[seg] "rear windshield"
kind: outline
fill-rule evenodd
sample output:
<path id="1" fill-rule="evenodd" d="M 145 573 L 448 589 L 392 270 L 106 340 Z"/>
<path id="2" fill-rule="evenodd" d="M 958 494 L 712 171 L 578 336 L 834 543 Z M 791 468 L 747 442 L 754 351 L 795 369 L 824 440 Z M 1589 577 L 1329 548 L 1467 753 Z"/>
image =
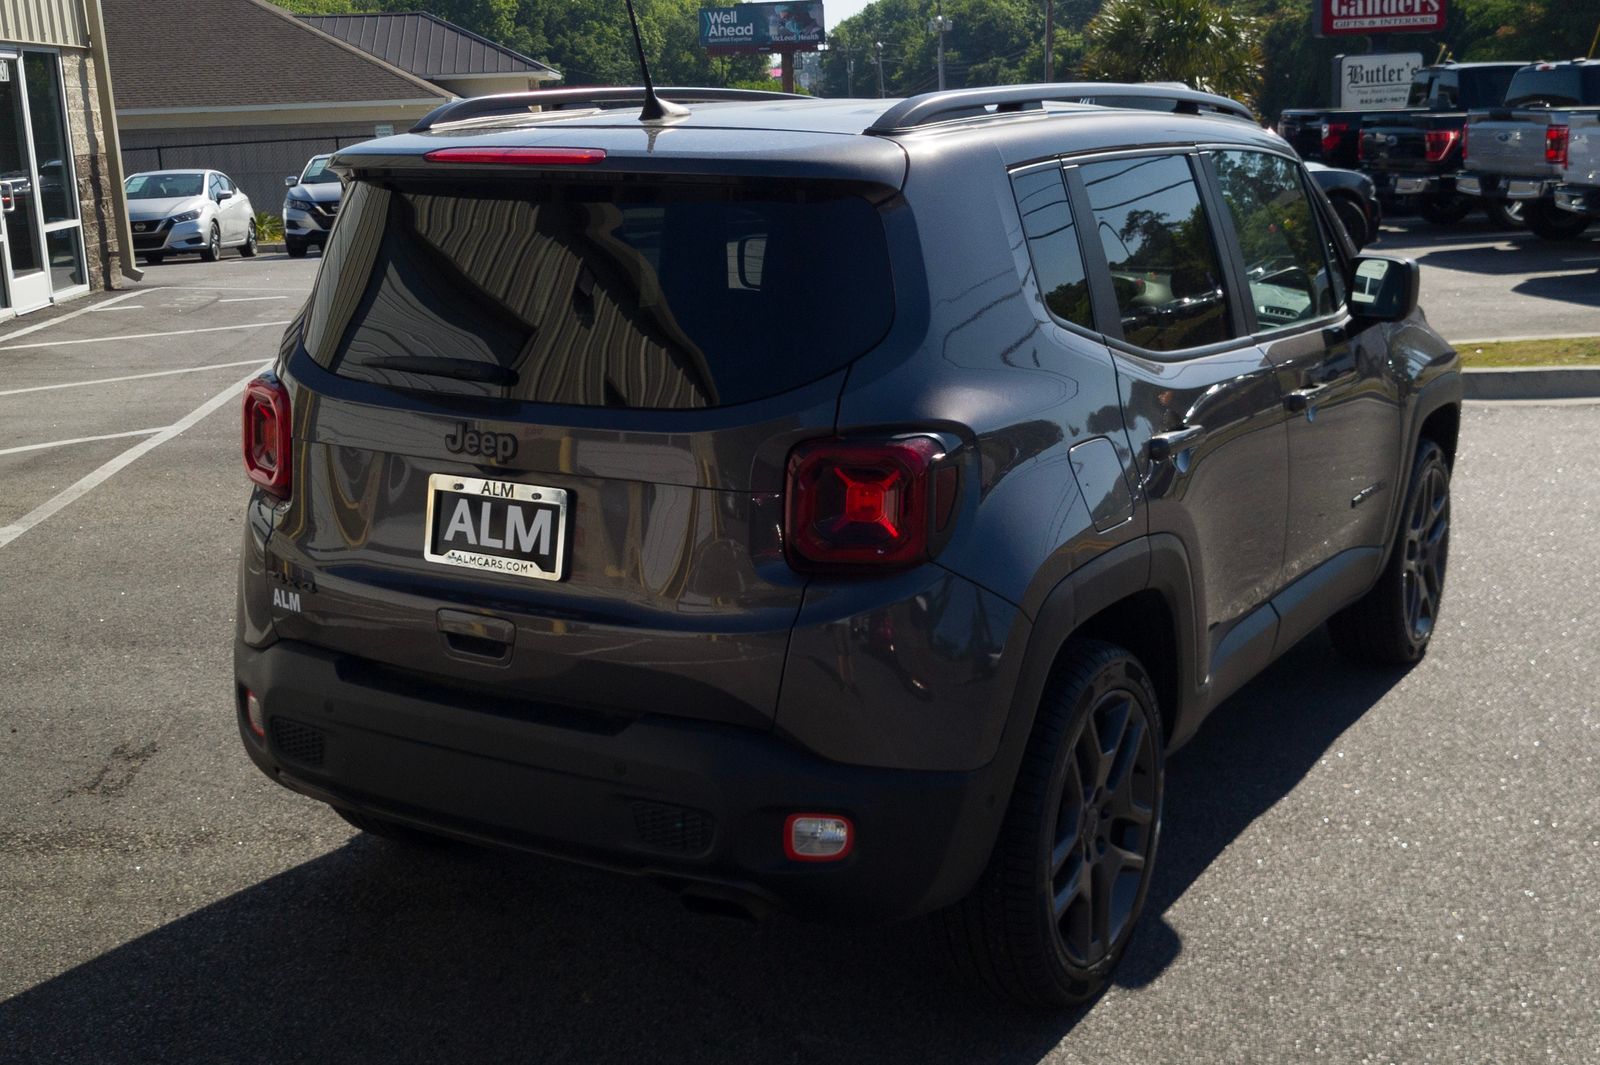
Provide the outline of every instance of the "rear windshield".
<path id="1" fill-rule="evenodd" d="M 774 395 L 827 375 L 876 345 L 891 325 L 894 301 L 884 233 L 876 208 L 863 198 L 815 191 L 604 182 L 563 184 L 524 181 L 475 189 L 459 186 L 354 184 L 325 256 L 307 321 L 305 345 L 319 364 L 343 376 L 407 390 L 543 403 L 657 409 L 725 406 Z"/>
<path id="2" fill-rule="evenodd" d="M 1505 105 L 1517 107 L 1546 105 L 1558 107 L 1586 105 L 1600 105 L 1600 65 L 1582 67 L 1571 65 L 1542 69 L 1523 69 L 1514 76 L 1504 101 Z"/>

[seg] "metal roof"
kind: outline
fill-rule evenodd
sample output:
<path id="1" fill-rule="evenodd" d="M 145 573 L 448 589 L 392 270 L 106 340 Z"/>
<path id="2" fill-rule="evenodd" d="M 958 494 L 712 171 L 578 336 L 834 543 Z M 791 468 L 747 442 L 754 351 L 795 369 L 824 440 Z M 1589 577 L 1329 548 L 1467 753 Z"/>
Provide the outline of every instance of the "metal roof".
<path id="1" fill-rule="evenodd" d="M 548 79 L 560 78 L 559 70 L 426 12 L 312 16 L 299 16 L 306 23 L 414 75 L 428 80 L 498 74 L 521 74 Z"/>

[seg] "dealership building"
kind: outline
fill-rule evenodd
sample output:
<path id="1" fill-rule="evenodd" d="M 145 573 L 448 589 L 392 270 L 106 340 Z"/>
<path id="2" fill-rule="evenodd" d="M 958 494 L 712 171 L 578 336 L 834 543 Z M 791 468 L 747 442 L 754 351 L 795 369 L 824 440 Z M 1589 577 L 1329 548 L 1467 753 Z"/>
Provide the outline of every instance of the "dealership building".
<path id="1" fill-rule="evenodd" d="M 98 0 L 0 0 L 0 320 L 98 289 L 113 287 L 124 264 L 119 252 L 128 245 L 117 139 Z"/>

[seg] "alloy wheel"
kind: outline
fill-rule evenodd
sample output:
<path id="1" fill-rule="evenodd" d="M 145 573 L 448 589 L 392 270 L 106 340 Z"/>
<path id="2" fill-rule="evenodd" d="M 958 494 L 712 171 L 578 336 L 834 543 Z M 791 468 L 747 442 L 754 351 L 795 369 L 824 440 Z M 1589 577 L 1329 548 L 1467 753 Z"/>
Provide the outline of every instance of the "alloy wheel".
<path id="1" fill-rule="evenodd" d="M 1407 521 L 1402 571 L 1403 599 L 1407 629 L 1414 641 L 1425 641 L 1433 630 L 1441 597 L 1448 550 L 1449 522 L 1449 496 L 1447 475 L 1443 467 L 1436 464 L 1427 467 L 1414 497 Z"/>
<path id="2" fill-rule="evenodd" d="M 1052 916 L 1059 944 L 1073 964 L 1084 968 L 1109 956 L 1133 920 L 1156 834 L 1157 798 L 1156 755 L 1146 706 L 1131 692 L 1119 689 L 1104 693 L 1093 706 L 1070 753 L 1053 829 L 1049 870 Z"/>

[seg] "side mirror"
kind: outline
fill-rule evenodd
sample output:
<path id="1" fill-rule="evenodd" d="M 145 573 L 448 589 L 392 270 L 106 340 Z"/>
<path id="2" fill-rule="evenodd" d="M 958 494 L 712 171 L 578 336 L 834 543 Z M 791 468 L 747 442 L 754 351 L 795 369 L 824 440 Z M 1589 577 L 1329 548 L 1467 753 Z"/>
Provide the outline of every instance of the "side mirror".
<path id="1" fill-rule="evenodd" d="M 295 175 L 287 175 L 284 179 L 284 185 L 291 188 L 298 184 L 298 177 Z"/>
<path id="2" fill-rule="evenodd" d="M 217 197 L 217 202 L 221 202 L 230 199 L 234 196 L 234 192 L 227 190 L 219 190 Z"/>
<path id="3" fill-rule="evenodd" d="M 1378 256 L 1362 256 L 1354 260 L 1349 280 L 1349 297 L 1352 316 L 1370 321 L 1381 322 L 1398 321 L 1408 317 L 1418 307 L 1420 287 L 1420 268 L 1413 260 Z"/>

